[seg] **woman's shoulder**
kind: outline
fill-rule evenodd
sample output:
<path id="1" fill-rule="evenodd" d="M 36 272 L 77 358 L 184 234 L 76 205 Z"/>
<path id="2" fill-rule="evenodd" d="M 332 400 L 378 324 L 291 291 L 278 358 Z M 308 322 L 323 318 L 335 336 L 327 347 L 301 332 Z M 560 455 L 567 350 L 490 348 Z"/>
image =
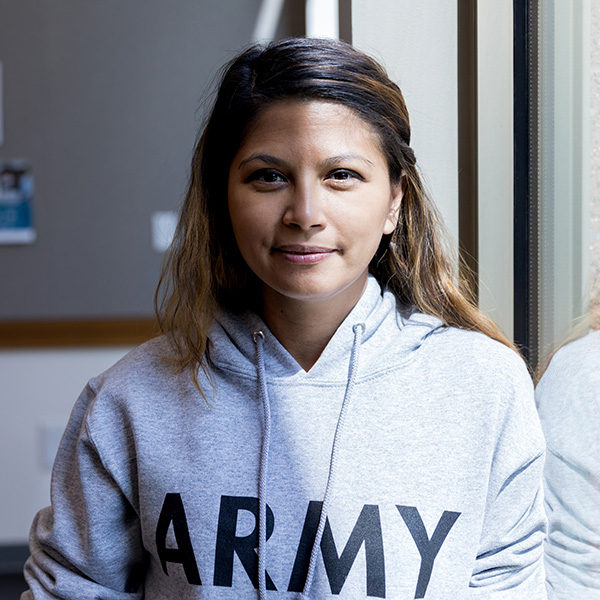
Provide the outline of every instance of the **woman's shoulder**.
<path id="1" fill-rule="evenodd" d="M 180 369 L 174 359 L 175 355 L 172 344 L 166 336 L 159 336 L 133 349 L 108 369 L 90 380 L 84 393 L 91 397 L 90 408 L 96 413 L 118 410 L 127 412 L 150 405 L 159 406 L 168 402 L 170 398 L 178 398 L 198 393 L 187 369 Z"/>
<path id="2" fill-rule="evenodd" d="M 397 313 L 395 332 L 389 340 L 392 355 L 396 349 L 402 349 L 412 355 L 413 359 L 419 359 L 436 366 L 436 372 L 454 372 L 458 376 L 467 373 L 478 374 L 482 377 L 507 376 L 514 379 L 515 374 L 520 374 L 526 381 L 530 380 L 529 372 L 521 355 L 512 348 L 478 331 L 445 325 L 438 317 L 399 307 Z"/>
<path id="3" fill-rule="evenodd" d="M 562 407 L 566 410 L 573 411 L 576 406 L 580 406 L 586 411 L 591 404 L 597 404 L 600 397 L 600 331 L 595 331 L 564 346 L 557 351 L 550 362 L 539 383 L 536 392 L 538 403 L 542 411 L 552 407 Z"/>
<path id="4" fill-rule="evenodd" d="M 171 344 L 166 336 L 158 336 L 132 349 L 113 365 L 90 381 L 91 387 L 95 389 L 103 386 L 123 384 L 132 381 L 141 382 L 155 380 L 156 376 L 172 369 L 174 353 Z"/>
<path id="5" fill-rule="evenodd" d="M 593 372 L 600 372 L 598 368 L 600 364 L 600 331 L 594 331 L 561 347 L 554 355 L 542 379 L 551 379 L 558 377 L 562 380 L 571 376 L 584 376 Z"/>
<path id="6" fill-rule="evenodd" d="M 100 447 L 108 440 L 120 440 L 126 445 L 135 431 L 141 431 L 169 421 L 175 411 L 181 410 L 185 412 L 206 404 L 187 369 L 179 369 L 173 360 L 174 354 L 170 341 L 163 336 L 147 342 L 132 350 L 104 372 L 90 380 L 81 395 L 74 410 L 80 411 L 81 421 L 96 445 Z"/>
<path id="7" fill-rule="evenodd" d="M 490 375 L 494 373 L 515 375 L 515 373 L 521 373 L 529 379 L 529 373 L 526 365 L 521 355 L 512 348 L 499 341 L 494 339 L 483 333 L 456 327 L 443 327 L 436 331 L 431 340 L 432 350 L 452 363 L 457 363 L 486 372 Z"/>
<path id="8" fill-rule="evenodd" d="M 557 351 L 536 388 L 536 400 L 548 447 L 551 451 L 551 456 L 559 456 L 561 461 L 577 467 L 581 473 L 597 473 L 596 459 L 598 444 L 597 425 L 600 421 L 600 331 L 596 331 L 568 344 Z"/>
<path id="9" fill-rule="evenodd" d="M 517 421 L 530 423 L 536 436 L 540 433 L 535 405 L 533 384 L 529 371 L 522 357 L 512 348 L 477 331 L 441 325 L 424 338 L 422 345 L 415 351 L 409 373 L 419 384 L 424 394 L 437 395 L 448 403 L 460 414 L 466 415 L 480 423 L 483 429 L 499 427 L 501 423 Z"/>
<path id="10" fill-rule="evenodd" d="M 524 397 L 533 398 L 533 385 L 529 371 L 522 357 L 512 348 L 480 332 L 444 325 L 438 318 L 418 313 L 412 313 L 409 318 L 403 317 L 395 335 L 397 342 L 390 340 L 390 350 L 387 361 L 393 361 L 396 357 L 395 347 L 408 346 L 402 339 L 406 335 L 410 340 L 409 363 L 415 373 L 427 373 L 430 382 L 442 382 L 448 390 L 488 399 L 487 403 L 492 398 L 502 398 L 501 403 L 510 403 L 510 398 Z M 417 336 L 409 331 L 413 328 L 420 331 Z"/>

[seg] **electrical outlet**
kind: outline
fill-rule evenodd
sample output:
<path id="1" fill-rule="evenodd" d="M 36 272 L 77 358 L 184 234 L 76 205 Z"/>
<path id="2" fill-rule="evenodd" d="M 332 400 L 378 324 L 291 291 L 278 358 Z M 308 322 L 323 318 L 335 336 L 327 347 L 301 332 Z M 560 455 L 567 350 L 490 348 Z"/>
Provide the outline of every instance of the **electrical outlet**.
<path id="1" fill-rule="evenodd" d="M 65 427 L 65 422 L 46 422 L 41 427 L 40 436 L 41 450 L 40 454 L 42 467 L 46 470 L 51 471 L 56 455 Z"/>

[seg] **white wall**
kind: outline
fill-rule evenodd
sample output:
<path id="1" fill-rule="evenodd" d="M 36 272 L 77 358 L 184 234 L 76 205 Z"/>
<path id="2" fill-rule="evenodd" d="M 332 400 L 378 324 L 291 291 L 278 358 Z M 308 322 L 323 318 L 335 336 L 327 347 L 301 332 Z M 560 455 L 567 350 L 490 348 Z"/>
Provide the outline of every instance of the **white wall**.
<path id="1" fill-rule="evenodd" d="M 478 117 L 479 235 L 479 280 L 480 306 L 483 311 L 494 319 L 508 336 L 513 336 L 513 229 L 514 225 L 513 210 L 514 189 L 513 168 L 514 157 L 513 150 L 513 22 L 512 2 L 488 2 L 481 0 L 478 4 Z"/>
<path id="2" fill-rule="evenodd" d="M 403 91 L 411 117 L 413 139 L 412 143 L 426 183 L 454 239 L 458 240 L 458 160 L 457 1 L 429 0 L 425 2 L 410 0 L 352 0 L 353 41 L 356 46 L 381 59 L 392 77 Z M 479 183 L 479 213 L 480 243 L 479 247 L 481 308 L 499 323 L 508 335 L 512 335 L 513 323 L 513 91 L 512 68 L 512 4 L 479 1 L 478 5 Z"/>
<path id="3" fill-rule="evenodd" d="M 411 0 L 352 0 L 352 25 L 353 45 L 382 61 L 392 78 L 401 87 L 411 116 L 412 142 L 426 184 L 453 238 L 458 240 L 458 168 L 457 75 L 457 1 L 441 0 L 429 0 L 422 2 Z"/>
<path id="4" fill-rule="evenodd" d="M 75 400 L 89 379 L 99 374 L 124 355 L 128 348 L 110 348 L 104 349 L 29 350 L 0 352 L 0 410 L 0 544 L 21 544 L 26 543 L 31 522 L 35 512 L 49 503 L 50 481 L 50 471 L 46 454 L 55 450 L 54 436 L 64 428 Z M 45 448 L 46 440 L 49 448 Z"/>

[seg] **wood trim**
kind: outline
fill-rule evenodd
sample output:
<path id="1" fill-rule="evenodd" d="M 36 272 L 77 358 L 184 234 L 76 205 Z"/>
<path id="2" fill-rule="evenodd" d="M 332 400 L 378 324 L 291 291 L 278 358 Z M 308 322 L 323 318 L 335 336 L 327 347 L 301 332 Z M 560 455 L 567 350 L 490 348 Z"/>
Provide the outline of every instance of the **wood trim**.
<path id="1" fill-rule="evenodd" d="M 70 320 L 58 321 L 50 321 L 0 322 L 0 348 L 64 347 L 69 346 L 104 346 L 137 345 L 160 334 L 157 321 L 153 318 L 139 318 L 135 319 Z"/>
<path id="2" fill-rule="evenodd" d="M 352 44 L 352 0 L 339 0 L 339 39 Z"/>
<path id="3" fill-rule="evenodd" d="M 477 87 L 478 83 L 477 72 L 478 67 L 477 54 L 477 0 L 458 0 L 458 46 L 457 50 L 458 58 L 457 72 L 458 84 L 458 162 L 459 172 L 458 176 L 459 198 L 459 252 L 461 260 L 461 283 L 471 288 L 469 292 L 476 301 L 478 297 L 478 260 L 479 256 L 478 223 L 478 100 Z"/>

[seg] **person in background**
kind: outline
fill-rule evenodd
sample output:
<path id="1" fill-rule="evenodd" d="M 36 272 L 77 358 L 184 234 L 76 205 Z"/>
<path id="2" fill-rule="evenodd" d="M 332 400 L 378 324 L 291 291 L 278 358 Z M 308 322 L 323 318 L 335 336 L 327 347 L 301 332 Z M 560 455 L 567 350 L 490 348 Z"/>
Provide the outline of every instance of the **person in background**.
<path id="1" fill-rule="evenodd" d="M 545 549 L 545 566 L 547 574 L 549 597 L 558 600 L 600 600 L 600 330 L 592 332 L 561 347 L 553 356 L 536 389 L 536 400 L 547 445 L 547 453 L 544 476 L 545 486 L 545 499 L 549 528 Z"/>

